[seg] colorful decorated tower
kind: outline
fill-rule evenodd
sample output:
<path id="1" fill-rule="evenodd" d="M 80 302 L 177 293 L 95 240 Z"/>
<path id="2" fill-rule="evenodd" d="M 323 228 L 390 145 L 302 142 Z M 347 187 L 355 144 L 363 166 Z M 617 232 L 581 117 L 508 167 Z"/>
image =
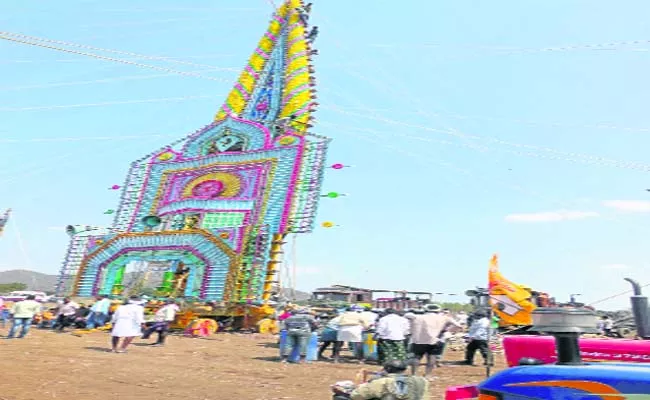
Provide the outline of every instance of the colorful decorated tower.
<path id="1" fill-rule="evenodd" d="M 329 139 L 308 133 L 316 104 L 311 56 L 317 52 L 310 47 L 318 29 L 308 26 L 308 11 L 300 0 L 286 0 L 273 16 L 269 26 L 224 104 L 217 113 L 214 122 L 184 138 L 135 161 L 122 188 L 122 195 L 113 226 L 105 229 L 70 226 L 68 232 L 72 238 L 56 292 L 82 296 L 124 293 L 124 278 L 127 265 L 137 263 L 161 271 L 163 278 L 157 290 L 161 295 L 194 297 L 204 300 L 223 302 L 224 306 L 245 304 L 262 305 L 272 296 L 283 240 L 288 233 L 309 233 L 314 225 Z"/>

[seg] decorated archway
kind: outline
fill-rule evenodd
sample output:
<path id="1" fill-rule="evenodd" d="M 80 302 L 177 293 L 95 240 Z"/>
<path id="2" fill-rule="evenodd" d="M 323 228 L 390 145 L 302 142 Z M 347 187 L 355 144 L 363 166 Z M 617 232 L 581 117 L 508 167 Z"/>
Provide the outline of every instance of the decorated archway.
<path id="1" fill-rule="evenodd" d="M 174 248 L 169 247 L 157 250 L 150 250 L 130 249 L 124 252 L 102 269 L 98 275 L 93 294 L 109 295 L 124 294 L 141 294 L 145 288 L 155 288 L 155 294 L 162 296 L 193 298 L 201 298 L 206 264 L 204 257 L 196 254 L 191 248 L 179 246 Z M 157 285 L 151 285 L 157 280 L 151 276 L 159 277 Z M 133 266 L 132 271 L 128 269 Z"/>
<path id="2" fill-rule="evenodd" d="M 164 261 L 173 264 L 183 263 L 188 269 L 188 279 L 192 284 L 186 287 L 181 296 L 196 297 L 204 300 L 227 301 L 228 288 L 232 285 L 238 264 L 236 254 L 228 245 L 205 230 L 196 229 L 183 231 L 126 233 L 120 234 L 109 240 L 89 254 L 82 265 L 75 281 L 73 294 L 82 297 L 88 297 L 100 294 L 108 294 L 115 285 L 121 271 L 130 261 L 157 262 Z M 198 280 L 200 285 L 193 285 Z"/>

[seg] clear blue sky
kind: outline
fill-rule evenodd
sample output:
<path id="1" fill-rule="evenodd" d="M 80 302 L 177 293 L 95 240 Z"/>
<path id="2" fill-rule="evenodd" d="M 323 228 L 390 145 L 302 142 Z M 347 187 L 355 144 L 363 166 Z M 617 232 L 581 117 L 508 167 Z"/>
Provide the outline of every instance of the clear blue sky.
<path id="1" fill-rule="evenodd" d="M 649 2 L 560 0 L 529 2 L 315 0 L 312 22 L 320 26 L 317 63 L 320 108 L 316 132 L 334 138 L 329 160 L 355 166 L 341 171 L 328 170 L 324 190 L 346 193 L 347 197 L 323 200 L 318 221 L 331 220 L 340 226 L 297 238 L 298 288 L 307 289 L 335 283 L 452 293 L 485 284 L 488 260 L 493 252 L 501 254 L 503 273 L 509 278 L 567 299 L 569 293 L 581 293 L 588 302 L 628 289 L 621 276 L 632 276 L 650 284 L 648 245 L 650 200 L 647 160 L 650 50 Z M 122 182 L 131 161 L 210 122 L 265 28 L 273 8 L 268 0 L 217 1 L 112 2 L 71 0 L 57 3 L 26 0 L 0 4 L 1 30 L 147 55 L 171 57 L 201 66 L 142 59 L 132 61 L 223 79 L 219 81 L 174 75 L 0 40 L 0 208 L 14 207 L 15 217 L 0 240 L 0 270 L 22 268 L 57 274 L 67 245 L 66 224 L 108 225 L 112 219 L 102 212 L 117 207 L 118 193 L 106 188 Z M 618 169 L 598 159 L 580 159 L 577 153 L 641 164 Z M 627 306 L 626 297 L 602 304 L 606 309 Z M 606 44 L 639 40 L 637 44 Z M 100 53 L 119 58 L 135 57 Z"/>

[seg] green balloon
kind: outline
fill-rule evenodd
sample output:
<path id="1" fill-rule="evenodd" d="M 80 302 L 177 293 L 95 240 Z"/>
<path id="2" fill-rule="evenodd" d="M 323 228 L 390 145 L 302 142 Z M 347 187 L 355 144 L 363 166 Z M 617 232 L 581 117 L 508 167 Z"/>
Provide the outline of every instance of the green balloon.
<path id="1" fill-rule="evenodd" d="M 335 192 L 329 192 L 327 195 L 327 197 L 332 198 L 336 198 L 340 196 L 339 193 Z"/>
<path id="2" fill-rule="evenodd" d="M 106 211 L 105 210 L 104 214 L 113 214 L 114 212 L 114 210 L 110 209 Z"/>

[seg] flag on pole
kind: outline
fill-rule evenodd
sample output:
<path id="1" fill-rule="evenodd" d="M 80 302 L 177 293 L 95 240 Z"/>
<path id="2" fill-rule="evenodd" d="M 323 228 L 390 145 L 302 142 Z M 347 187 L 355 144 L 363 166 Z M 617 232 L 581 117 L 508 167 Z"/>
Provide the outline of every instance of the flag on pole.
<path id="1" fill-rule="evenodd" d="M 530 293 L 520 285 L 506 279 L 500 272 L 498 266 L 498 255 L 494 254 L 490 262 L 488 287 L 490 291 L 490 295 L 495 295 L 497 291 L 510 297 L 513 301 L 518 302 L 525 300 L 530 297 Z"/>
<path id="2" fill-rule="evenodd" d="M 11 210 L 12 209 L 7 209 L 2 217 L 0 217 L 0 236 L 1 236 L 8 221 L 10 216 Z"/>
<path id="3" fill-rule="evenodd" d="M 495 254 L 491 257 L 488 277 L 488 287 L 490 291 L 490 295 L 495 286 L 497 285 L 499 274 L 500 276 L 498 269 L 498 256 L 499 255 Z"/>
<path id="4" fill-rule="evenodd" d="M 500 273 L 498 266 L 498 256 L 495 254 L 491 259 L 488 276 L 488 280 L 490 299 L 489 301 L 496 315 L 508 325 L 530 325 L 532 321 L 531 313 L 536 306 L 530 301 L 531 293 L 522 286 L 507 279 Z"/>

